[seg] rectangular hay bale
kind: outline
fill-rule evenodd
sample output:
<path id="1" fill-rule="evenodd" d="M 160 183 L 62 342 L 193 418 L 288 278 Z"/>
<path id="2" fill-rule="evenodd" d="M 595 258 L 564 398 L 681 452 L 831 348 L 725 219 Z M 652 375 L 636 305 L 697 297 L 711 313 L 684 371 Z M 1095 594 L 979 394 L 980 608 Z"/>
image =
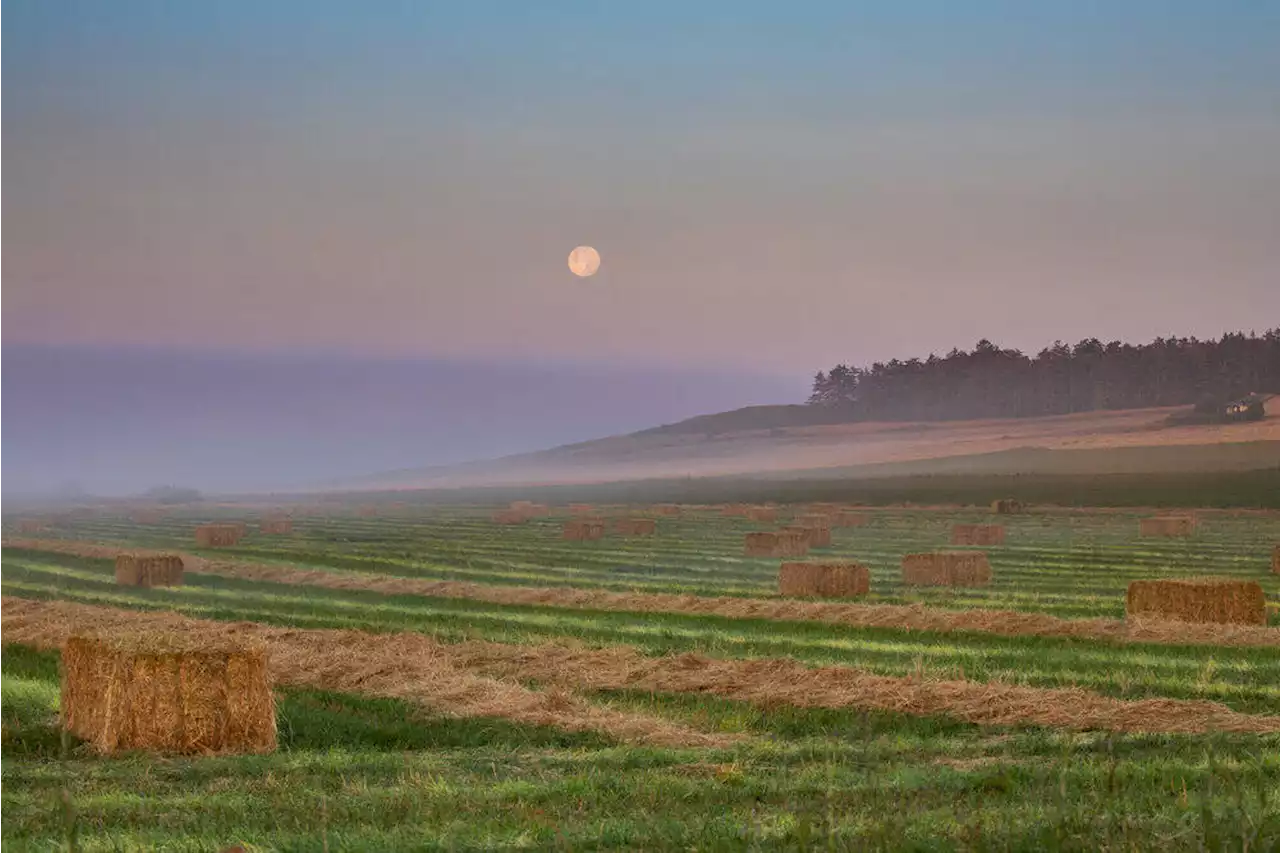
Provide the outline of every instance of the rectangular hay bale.
<path id="1" fill-rule="evenodd" d="M 677 517 L 681 515 L 683 511 L 681 506 L 677 504 L 660 504 L 652 507 L 649 511 L 656 515 L 668 517 Z"/>
<path id="2" fill-rule="evenodd" d="M 648 518 L 620 518 L 615 520 L 614 528 L 617 533 L 624 536 L 640 536 L 653 535 L 656 531 L 656 523 L 654 519 Z"/>
<path id="3" fill-rule="evenodd" d="M 769 523 L 775 522 L 777 518 L 777 512 L 776 508 L 764 506 L 754 506 L 746 508 L 744 515 L 749 521 Z"/>
<path id="4" fill-rule="evenodd" d="M 1129 584 L 1126 599 L 1126 615 L 1185 622 L 1267 625 L 1265 594 L 1257 581 L 1220 578 L 1192 578 L 1186 579 L 1146 580 L 1134 581 Z"/>
<path id="5" fill-rule="evenodd" d="M 146 587 L 182 585 L 184 565 L 181 556 L 173 554 L 142 554 L 125 552 L 117 555 L 115 563 L 115 581 L 119 585 Z"/>
<path id="6" fill-rule="evenodd" d="M 605 531 L 605 522 L 601 519 L 578 518 L 565 522 L 562 535 L 564 539 L 574 541 L 594 540 L 603 538 Z"/>
<path id="7" fill-rule="evenodd" d="M 197 547 L 229 547 L 238 544 L 244 533 L 242 524 L 205 524 L 195 527 L 195 536 Z"/>
<path id="8" fill-rule="evenodd" d="M 850 511 L 841 511 L 831 515 L 831 526 L 836 527 L 845 528 L 866 526 L 870 520 L 869 516 L 865 513 Z"/>
<path id="9" fill-rule="evenodd" d="M 780 532 L 754 532 L 745 534 L 745 556 L 776 557 L 803 556 L 807 554 L 809 546 L 807 537 L 801 532 L 784 531 Z"/>
<path id="10" fill-rule="evenodd" d="M 832 543 L 832 536 L 830 527 L 807 524 L 803 525 L 796 524 L 784 527 L 783 532 L 798 533 L 803 536 L 810 547 L 830 547 Z"/>
<path id="11" fill-rule="evenodd" d="M 847 561 L 837 562 L 785 562 L 781 564 L 779 575 L 779 594 L 785 596 L 852 597 L 868 594 L 870 577 L 868 568 L 863 564 Z"/>
<path id="12" fill-rule="evenodd" d="M 1020 501 L 1010 498 L 993 500 L 991 507 L 994 514 L 1014 514 L 1022 512 L 1023 507 Z"/>
<path id="13" fill-rule="evenodd" d="M 522 510 L 512 509 L 495 511 L 491 518 L 494 523 L 503 525 L 520 524 L 526 523 L 529 519 L 529 515 Z"/>
<path id="14" fill-rule="evenodd" d="M 986 553 L 973 551 L 953 552 L 943 551 L 903 555 L 901 567 L 903 583 L 912 586 L 975 586 L 988 584 L 993 576 Z"/>
<path id="15" fill-rule="evenodd" d="M 1140 536 L 1145 537 L 1187 537 L 1193 534 L 1197 525 L 1195 517 L 1189 516 L 1166 515 L 1140 519 Z"/>
<path id="16" fill-rule="evenodd" d="M 288 535 L 293 532 L 292 519 L 286 516 L 269 516 L 260 520 L 259 525 L 259 529 L 262 534 L 273 535 Z"/>
<path id="17" fill-rule="evenodd" d="M 103 754 L 136 749 L 178 754 L 259 753 L 275 751 L 277 739 L 275 708 L 264 647 L 240 641 L 169 633 L 110 638 L 81 635 L 68 637 L 62 648 L 60 713 L 63 727 Z"/>
<path id="18" fill-rule="evenodd" d="M 1005 529 L 1003 525 L 989 524 L 956 524 L 952 526 L 950 544 L 955 545 L 989 546 L 1000 545 L 1005 542 Z"/>

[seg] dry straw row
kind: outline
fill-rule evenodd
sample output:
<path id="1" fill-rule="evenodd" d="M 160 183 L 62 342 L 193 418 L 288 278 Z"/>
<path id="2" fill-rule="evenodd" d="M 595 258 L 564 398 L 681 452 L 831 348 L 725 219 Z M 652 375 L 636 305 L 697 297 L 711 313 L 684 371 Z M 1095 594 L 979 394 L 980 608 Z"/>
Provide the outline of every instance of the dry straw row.
<path id="1" fill-rule="evenodd" d="M 458 665 L 448 647 L 420 634 L 372 634 L 356 631 L 287 629 L 246 622 L 228 623 L 192 619 L 172 613 L 143 612 L 58 601 L 43 602 L 4 597 L 4 640 L 49 650 L 62 648 L 71 636 L 88 632 L 97 637 L 124 640 L 141 635 L 180 637 L 188 647 L 260 644 L 265 651 L 270 680 L 277 684 L 408 700 L 449 716 L 502 718 L 529 724 L 552 726 L 573 731 L 597 730 L 625 742 L 677 747 L 725 745 L 735 738 L 705 733 L 655 716 L 620 711 L 596 705 L 558 690 L 537 691 L 467 671 Z"/>
<path id="2" fill-rule="evenodd" d="M 6 640 L 57 649 L 77 629 L 124 636 L 162 629 L 213 642 L 251 639 L 265 644 L 273 676 L 280 683 L 409 699 L 458 715 L 493 716 L 571 728 L 604 730 L 629 740 L 680 745 L 725 743 L 725 738 L 699 733 L 678 724 L 599 708 L 570 695 L 539 694 L 504 680 L 545 683 L 573 690 L 620 689 L 718 696 L 768 707 L 780 706 L 875 709 L 918 715 L 944 715 L 985 726 L 1030 724 L 1081 729 L 1161 733 L 1203 733 L 1212 731 L 1280 733 L 1280 716 L 1240 714 L 1219 703 L 1169 699 L 1119 700 L 1081 689 L 1046 689 L 998 683 L 883 676 L 844 666 L 813 668 L 791 659 L 727 660 L 689 654 L 650 658 L 627 646 L 592 650 L 580 644 L 507 645 L 480 641 L 448 645 L 418 634 L 371 634 L 355 631 L 287 629 L 251 623 L 220 623 L 185 618 L 171 613 L 150 613 L 70 603 L 4 598 Z"/>
<path id="3" fill-rule="evenodd" d="M 1134 643 L 1268 647 L 1280 647 L 1280 629 L 1247 625 L 1174 623 L 1158 620 L 1064 619 L 1041 613 L 988 609 L 954 610 L 908 605 L 814 602 L 766 598 L 717 597 L 655 593 L 623 593 L 594 589 L 519 587 L 379 576 L 349 572 L 293 568 L 285 566 L 211 560 L 183 554 L 186 571 L 289 584 L 484 601 L 496 604 L 549 606 L 619 612 L 661 612 L 789 621 L 819 621 L 832 624 L 937 632 L 973 632 L 1009 636 L 1052 636 Z M 5 539 L 5 546 L 101 558 L 114 558 L 119 549 L 115 546 L 69 540 Z"/>

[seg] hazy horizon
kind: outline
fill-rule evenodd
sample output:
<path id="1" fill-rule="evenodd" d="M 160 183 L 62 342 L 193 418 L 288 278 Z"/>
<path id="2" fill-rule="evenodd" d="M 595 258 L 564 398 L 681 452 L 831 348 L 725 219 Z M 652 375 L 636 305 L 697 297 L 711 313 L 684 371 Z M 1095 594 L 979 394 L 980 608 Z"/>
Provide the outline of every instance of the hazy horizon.
<path id="1" fill-rule="evenodd" d="M 315 487 L 335 479 L 501 456 L 637 430 L 699 414 L 760 403 L 800 402 L 807 388 L 804 380 L 722 373 L 408 359 L 391 360 L 316 353 L 278 355 L 147 348 L 6 346 L 3 352 L 4 422 L 3 489 L 9 496 L 45 492 L 71 482 L 100 495 L 135 494 L 155 485 L 172 484 L 219 492 Z"/>

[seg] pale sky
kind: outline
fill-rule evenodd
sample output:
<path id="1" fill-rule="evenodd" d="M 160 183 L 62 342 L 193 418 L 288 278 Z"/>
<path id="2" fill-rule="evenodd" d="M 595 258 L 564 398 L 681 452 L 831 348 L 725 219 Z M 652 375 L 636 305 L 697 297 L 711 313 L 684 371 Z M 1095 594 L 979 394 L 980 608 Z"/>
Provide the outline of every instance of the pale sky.
<path id="1" fill-rule="evenodd" d="M 1275 326 L 1280 302 L 1280 3 L 601 3 L 73 2 L 18 0 L 4 4 L 3 332 L 6 343 L 139 343 L 232 350 L 336 350 L 375 355 L 664 366 L 806 376 L 833 363 L 923 355 L 987 338 L 1033 351 L 1057 338 L 1147 339 Z M 573 278 L 565 257 L 579 243 L 596 246 L 604 260 L 597 277 Z"/>

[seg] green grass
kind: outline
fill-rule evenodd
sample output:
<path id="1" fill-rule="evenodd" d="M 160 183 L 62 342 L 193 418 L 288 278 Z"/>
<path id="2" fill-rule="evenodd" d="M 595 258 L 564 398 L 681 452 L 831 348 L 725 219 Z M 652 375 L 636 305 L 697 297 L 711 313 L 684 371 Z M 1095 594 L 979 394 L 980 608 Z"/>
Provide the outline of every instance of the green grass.
<path id="1" fill-rule="evenodd" d="M 747 738 L 727 749 L 663 749 L 619 745 L 602 736 L 492 720 L 451 720 L 399 701 L 306 690 L 279 690 L 280 751 L 270 756 L 203 758 L 96 757 L 58 732 L 57 655 L 7 644 L 2 660 L 4 842 L 14 850 L 215 849 L 238 841 L 273 850 L 344 850 L 636 849 L 1201 850 L 1280 849 L 1280 738 L 1271 735 L 1141 736 L 973 726 L 947 719 L 842 710 L 767 709 L 710 697 L 607 691 L 589 694 L 595 702 Z M 814 664 L 846 664 L 888 674 L 925 673 L 1042 686 L 1076 685 L 1123 698 L 1213 699 L 1243 712 L 1280 714 L 1280 650 L 1134 645 L 1066 639 L 915 632 L 684 615 L 595 612 L 299 587 L 192 574 L 180 589 L 117 588 L 108 562 L 5 549 L 3 594 L 185 612 L 201 618 L 426 633 L 450 641 L 473 638 L 513 643 L 574 639 L 597 645 L 631 644 L 650 654 L 697 651 L 728 657 L 789 656 Z M 299 518 L 297 538 L 249 537 L 233 556 L 341 571 L 505 583 L 750 595 L 770 591 L 777 561 L 741 558 L 742 533 L 761 526 L 721 518 L 662 520 L 657 538 L 565 544 L 552 521 L 495 529 L 475 509 L 453 508 L 392 518 Z M 956 607 L 1004 607 L 1072 616 L 1120 616 L 1123 585 L 1135 577 L 1206 573 L 1259 578 L 1274 602 L 1280 590 L 1266 563 L 1280 523 L 1265 519 L 1211 518 L 1193 542 L 1151 542 L 1135 538 L 1136 515 L 1035 515 L 1010 518 L 1009 546 L 991 550 L 997 581 L 989 589 L 953 593 L 906 591 L 894 579 L 901 552 L 939 547 L 951 523 L 987 517 L 975 512 L 928 514 L 881 512 L 870 528 L 838 531 L 833 555 L 858 556 L 872 565 L 874 599 Z M 186 548 L 192 519 L 179 517 L 141 529 L 112 518 L 81 521 L 63 535 Z"/>

